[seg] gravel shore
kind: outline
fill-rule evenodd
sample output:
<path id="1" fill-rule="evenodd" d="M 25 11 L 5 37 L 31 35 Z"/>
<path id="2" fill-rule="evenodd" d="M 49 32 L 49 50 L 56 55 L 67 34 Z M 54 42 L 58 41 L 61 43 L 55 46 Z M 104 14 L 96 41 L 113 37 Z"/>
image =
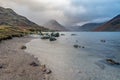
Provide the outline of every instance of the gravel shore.
<path id="1" fill-rule="evenodd" d="M 36 58 L 32 55 L 30 55 L 24 51 L 24 50 L 20 48 L 25 45 L 25 43 L 29 42 L 32 38 L 28 37 L 23 37 L 21 38 L 13 38 L 13 39 L 0 42 L 0 80 L 52 80 L 52 79 L 51 75 L 52 77 L 51 71 L 48 70 L 45 65 L 40 64 L 37 58 Z"/>

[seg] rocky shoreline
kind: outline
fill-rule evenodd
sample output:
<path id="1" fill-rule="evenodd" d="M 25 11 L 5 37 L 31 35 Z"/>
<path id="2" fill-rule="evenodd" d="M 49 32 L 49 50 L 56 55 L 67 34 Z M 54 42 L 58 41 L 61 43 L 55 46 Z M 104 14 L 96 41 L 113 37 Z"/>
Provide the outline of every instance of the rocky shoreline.
<path id="1" fill-rule="evenodd" d="M 52 71 L 51 70 L 46 68 L 46 66 L 41 64 L 41 62 L 40 64 L 37 58 L 36 58 L 32 55 L 30 55 L 27 53 L 22 49 L 20 48 L 28 42 L 33 38 L 26 36 L 28 37 L 14 38 L 10 40 L 7 40 L 0 42 L 0 80 L 53 80 L 52 73 L 51 75 Z"/>

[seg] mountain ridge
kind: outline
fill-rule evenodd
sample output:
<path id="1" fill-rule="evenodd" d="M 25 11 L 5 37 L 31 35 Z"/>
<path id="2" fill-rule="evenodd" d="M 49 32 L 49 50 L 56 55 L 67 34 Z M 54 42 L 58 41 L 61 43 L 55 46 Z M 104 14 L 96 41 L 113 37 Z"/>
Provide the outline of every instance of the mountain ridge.
<path id="1" fill-rule="evenodd" d="M 0 25 L 7 25 L 15 27 L 24 28 L 32 28 L 44 30 L 47 29 L 42 26 L 39 26 L 39 25 L 31 21 L 25 17 L 16 13 L 15 11 L 9 8 L 6 8 L 0 7 Z"/>
<path id="2" fill-rule="evenodd" d="M 67 29 L 65 27 L 55 20 L 52 20 L 48 21 L 48 22 L 44 24 L 44 27 L 49 29 L 52 30 L 62 31 L 66 31 Z"/>
<path id="3" fill-rule="evenodd" d="M 101 26 L 95 29 L 94 31 L 120 31 L 120 14 L 116 16 Z"/>
<path id="4" fill-rule="evenodd" d="M 94 29 L 95 29 L 103 24 L 105 22 L 101 23 L 87 23 L 81 26 L 73 26 L 71 27 L 71 31 L 83 31 L 81 32 L 86 31 L 94 31 Z"/>

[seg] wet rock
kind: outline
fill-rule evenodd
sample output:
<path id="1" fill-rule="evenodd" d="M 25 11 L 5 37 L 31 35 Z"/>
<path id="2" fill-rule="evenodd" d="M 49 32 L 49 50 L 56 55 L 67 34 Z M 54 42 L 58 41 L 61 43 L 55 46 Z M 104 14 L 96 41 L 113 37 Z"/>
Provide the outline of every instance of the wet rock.
<path id="1" fill-rule="evenodd" d="M 73 45 L 74 48 L 84 48 L 86 47 L 82 46 L 75 44 L 77 45 Z"/>
<path id="2" fill-rule="evenodd" d="M 39 64 L 37 64 L 37 63 L 33 61 L 33 62 L 30 63 L 30 66 L 37 67 L 35 66 L 39 66 Z"/>
<path id="3" fill-rule="evenodd" d="M 106 59 L 107 63 L 111 64 L 112 65 L 120 65 L 120 63 L 115 61 L 112 59 Z"/>
<path id="4" fill-rule="evenodd" d="M 22 50 L 23 48 L 23 50 L 27 48 L 27 47 L 23 45 L 21 48 Z"/>
<path id="5" fill-rule="evenodd" d="M 51 33 L 51 36 L 55 37 L 59 37 L 61 35 L 58 33 Z"/>
<path id="6" fill-rule="evenodd" d="M 52 41 L 56 41 L 56 38 L 52 37 L 48 40 Z"/>
<path id="7" fill-rule="evenodd" d="M 78 45 L 73 45 L 74 48 L 78 48 L 80 46 Z"/>

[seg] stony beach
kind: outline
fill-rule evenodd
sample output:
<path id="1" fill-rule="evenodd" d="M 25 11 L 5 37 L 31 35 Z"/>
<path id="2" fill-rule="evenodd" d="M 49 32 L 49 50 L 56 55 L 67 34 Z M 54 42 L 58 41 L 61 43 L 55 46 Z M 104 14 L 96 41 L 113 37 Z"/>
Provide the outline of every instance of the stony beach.
<path id="1" fill-rule="evenodd" d="M 38 59 L 34 57 L 35 56 L 29 54 L 24 51 L 25 50 L 20 48 L 23 46 L 33 38 L 26 36 L 28 37 L 14 38 L 10 40 L 1 41 L 0 44 L 0 80 L 52 80 L 52 75 L 50 70 L 45 67 L 47 66 L 40 64 L 42 63 L 39 63 Z"/>

